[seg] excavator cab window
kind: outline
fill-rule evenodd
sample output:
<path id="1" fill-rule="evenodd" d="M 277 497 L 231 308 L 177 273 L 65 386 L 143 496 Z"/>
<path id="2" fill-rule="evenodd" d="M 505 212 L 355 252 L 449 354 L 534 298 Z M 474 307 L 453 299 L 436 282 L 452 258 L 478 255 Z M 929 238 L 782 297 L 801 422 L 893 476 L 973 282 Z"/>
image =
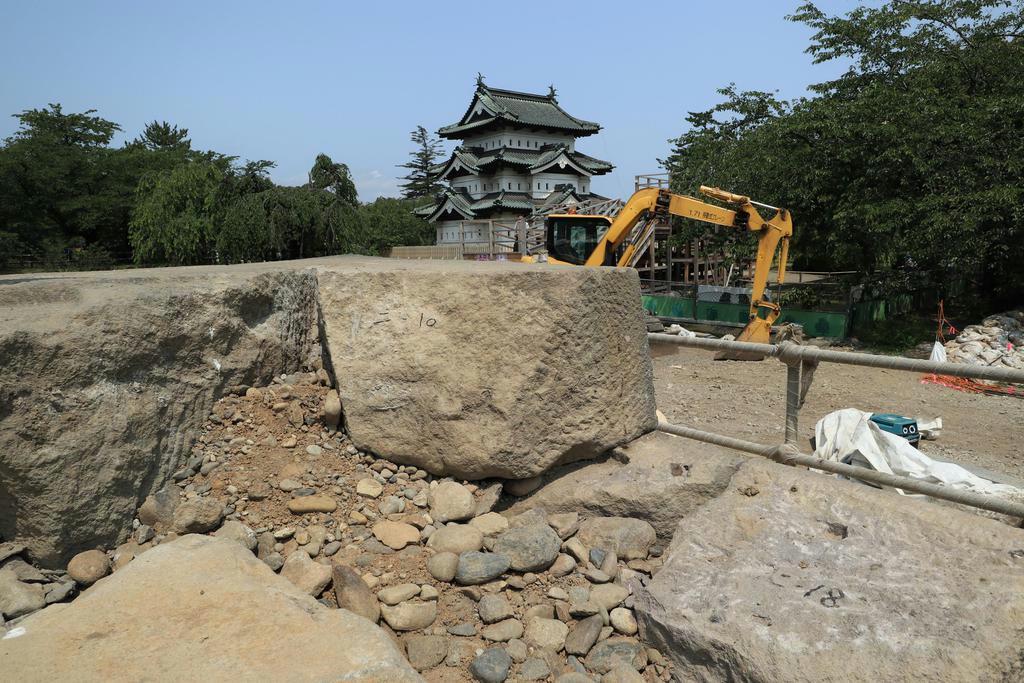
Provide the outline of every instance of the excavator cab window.
<path id="1" fill-rule="evenodd" d="M 546 245 L 549 255 L 560 261 L 580 265 L 584 264 L 588 257 L 597 245 L 610 225 L 609 218 L 601 216 L 557 215 L 547 217 Z"/>

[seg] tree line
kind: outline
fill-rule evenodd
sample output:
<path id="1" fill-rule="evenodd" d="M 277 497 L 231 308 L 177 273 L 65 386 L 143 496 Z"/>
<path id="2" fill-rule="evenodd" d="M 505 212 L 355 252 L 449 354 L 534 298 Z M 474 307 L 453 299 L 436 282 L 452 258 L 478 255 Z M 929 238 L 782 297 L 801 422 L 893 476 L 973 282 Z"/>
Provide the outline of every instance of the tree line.
<path id="1" fill-rule="evenodd" d="M 1018 306 L 1024 298 L 1024 4 L 1021 0 L 890 0 L 874 7 L 860 7 L 842 16 L 830 16 L 808 1 L 787 18 L 808 25 L 814 32 L 808 51 L 817 63 L 840 59 L 850 65 L 839 78 L 809 86 L 810 96 L 785 102 L 770 92 L 722 88 L 720 105 L 688 115 L 688 130 L 672 142 L 672 153 L 665 161 L 675 191 L 691 191 L 701 183 L 721 186 L 793 210 L 795 230 L 793 249 L 797 266 L 812 270 L 857 270 L 889 290 L 965 283 L 975 298 L 994 306 Z"/>
<path id="2" fill-rule="evenodd" d="M 277 186 L 268 176 L 275 163 L 266 160 L 246 161 L 218 152 L 193 149 L 188 130 L 162 121 L 152 121 L 137 137 L 118 147 L 111 142 L 122 127 L 90 111 L 67 113 L 58 103 L 16 114 L 20 128 L 0 145 L 0 269 L 16 269 L 27 261 L 71 267 L 104 267 L 124 262 L 160 265 L 237 262 L 309 257 L 338 253 L 383 254 L 393 245 L 434 243 L 434 228 L 410 211 L 424 199 L 413 153 L 403 198 L 382 198 L 361 204 L 348 166 L 320 153 L 312 163 L 305 185 Z"/>

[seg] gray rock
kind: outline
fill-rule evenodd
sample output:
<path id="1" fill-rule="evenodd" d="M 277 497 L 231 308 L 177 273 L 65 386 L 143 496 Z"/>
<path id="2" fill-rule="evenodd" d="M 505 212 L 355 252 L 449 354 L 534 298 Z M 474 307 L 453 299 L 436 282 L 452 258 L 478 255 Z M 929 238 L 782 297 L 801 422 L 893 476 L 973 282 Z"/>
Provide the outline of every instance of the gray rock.
<path id="1" fill-rule="evenodd" d="M 45 601 L 47 605 L 64 601 L 64 600 L 73 595 L 76 587 L 74 581 L 66 581 L 52 584 L 47 588 L 45 596 Z"/>
<path id="2" fill-rule="evenodd" d="M 111 571 L 110 563 L 105 553 L 98 550 L 89 550 L 75 555 L 69 563 L 67 569 L 68 575 L 80 585 L 89 586 L 105 576 Z"/>
<path id="3" fill-rule="evenodd" d="M 632 611 L 626 608 L 618 607 L 610 610 L 610 622 L 616 631 L 625 635 L 630 636 L 635 635 L 638 631 L 638 625 Z"/>
<path id="4" fill-rule="evenodd" d="M 392 606 L 416 596 L 420 593 L 420 586 L 413 583 L 405 583 L 384 588 L 377 592 L 377 596 L 378 600 L 386 605 Z"/>
<path id="5" fill-rule="evenodd" d="M 283 566 L 285 561 L 283 556 L 277 552 L 271 552 L 260 559 L 275 572 L 279 571 Z"/>
<path id="6" fill-rule="evenodd" d="M 330 566 L 315 562 L 304 552 L 296 551 L 289 555 L 281 568 L 280 575 L 290 581 L 301 590 L 315 598 L 319 596 L 330 582 L 332 577 L 332 570 Z"/>
<path id="7" fill-rule="evenodd" d="M 640 643 L 633 639 L 622 637 L 613 637 L 598 643 L 591 650 L 585 659 L 585 664 L 588 669 L 597 673 L 603 674 L 620 665 L 626 665 L 638 671 L 643 669 L 647 664 L 648 660 L 645 648 Z"/>
<path id="8" fill-rule="evenodd" d="M 339 426 L 342 414 L 342 406 L 340 398 L 337 391 L 332 389 L 325 397 L 322 407 L 322 411 L 324 423 L 328 428 L 337 430 Z"/>
<path id="9" fill-rule="evenodd" d="M 505 644 L 504 647 L 506 651 L 515 662 L 522 662 L 526 660 L 528 656 L 528 647 L 524 641 L 520 639 L 512 639 Z"/>
<path id="10" fill-rule="evenodd" d="M 174 513 L 172 527 L 175 532 L 180 534 L 197 533 L 204 533 L 212 531 L 218 527 L 223 517 L 223 504 L 215 498 L 197 498 L 180 503 Z"/>
<path id="11" fill-rule="evenodd" d="M 603 563 L 607 553 L 604 549 L 598 548 L 591 548 L 589 554 L 589 560 L 595 567 L 600 568 Z"/>
<path id="12" fill-rule="evenodd" d="M 577 565 L 575 560 L 569 555 L 563 553 L 559 555 L 549 569 L 550 574 L 555 577 L 565 576 L 573 572 Z"/>
<path id="13" fill-rule="evenodd" d="M 603 624 L 601 616 L 596 614 L 585 618 L 575 624 L 566 636 L 564 645 L 566 653 L 582 656 L 587 654 L 598 640 Z"/>
<path id="14" fill-rule="evenodd" d="M 726 490 L 731 477 L 745 460 L 745 456 L 725 448 L 679 438 L 663 433 L 655 432 L 644 436 L 615 451 L 610 457 L 555 468 L 545 475 L 545 483 L 526 498 L 515 503 L 509 510 L 512 515 L 538 506 L 550 513 L 581 513 L 585 516 L 605 516 L 637 518 L 651 523 L 662 541 L 670 540 L 679 521 Z"/>
<path id="15" fill-rule="evenodd" d="M 27 631 L 20 637 L 0 641 L 1 679 L 16 681 L 154 681 L 295 680 L 422 682 L 387 634 L 348 611 L 326 608 L 284 579 L 270 572 L 249 552 L 234 542 L 209 536 L 189 535 L 153 548 L 134 560 L 130 566 L 95 584 L 71 603 L 39 611 L 22 622 Z M 138 656 L 144 643 L 159 643 L 144 656 Z M 176 637 L 172 634 L 190 634 L 195 637 Z"/>
<path id="16" fill-rule="evenodd" d="M 530 657 L 523 662 L 520 666 L 518 674 L 519 678 L 526 681 L 545 680 L 551 673 L 549 666 L 543 658 L 537 657 Z"/>
<path id="17" fill-rule="evenodd" d="M 637 274 L 625 270 L 493 268 L 493 264 L 400 262 L 372 267 L 358 273 L 319 273 L 325 336 L 336 376 L 345 378 L 338 388 L 353 445 L 399 463 L 413 465 L 436 474 L 476 480 L 493 477 L 517 479 L 536 475 L 561 462 L 590 458 L 655 428 L 656 420 L 650 355 L 641 310 L 633 305 L 640 293 Z M 379 321 L 366 313 L 387 299 L 406 311 L 424 311 L 431 328 L 395 316 Z M 495 373 L 495 367 L 516 367 L 514 373 Z"/>
<path id="18" fill-rule="evenodd" d="M 561 542 L 557 534 L 546 523 L 512 528 L 498 536 L 493 547 L 494 552 L 504 555 L 510 559 L 510 566 L 513 570 L 523 572 L 542 571 L 551 566 L 559 554 Z"/>
<path id="19" fill-rule="evenodd" d="M 450 524 L 434 531 L 427 542 L 427 546 L 438 552 L 451 552 L 457 554 L 469 551 L 479 551 L 483 546 L 483 534 L 479 529 L 467 524 Z"/>
<path id="20" fill-rule="evenodd" d="M 473 495 L 465 486 L 452 481 L 446 481 L 439 484 L 429 495 L 430 514 L 434 521 L 442 523 L 453 521 L 461 521 L 470 519 L 475 515 L 476 501 Z"/>
<path id="21" fill-rule="evenodd" d="M 433 623 L 437 615 L 437 604 L 435 600 L 428 602 L 404 602 L 394 606 L 381 605 L 381 615 L 388 625 L 395 631 L 411 631 L 425 628 Z"/>
<path id="22" fill-rule="evenodd" d="M 407 655 L 410 665 L 418 671 L 423 671 L 435 667 L 443 662 L 448 652 L 448 643 L 444 637 L 435 635 L 414 635 L 408 637 L 405 642 Z"/>
<path id="23" fill-rule="evenodd" d="M 582 522 L 577 536 L 582 543 L 591 548 L 602 548 L 613 550 L 618 557 L 626 560 L 646 558 L 649 548 L 655 543 L 656 535 L 654 528 L 647 522 L 639 519 L 620 517 L 595 517 Z"/>
<path id="24" fill-rule="evenodd" d="M 257 544 L 257 537 L 253 530 L 240 522 L 232 520 L 227 520 L 213 535 L 235 541 L 250 551 L 255 551 Z"/>
<path id="25" fill-rule="evenodd" d="M 477 500 L 474 517 L 478 517 L 492 511 L 500 498 L 503 488 L 502 482 L 497 482 L 484 488 Z"/>
<path id="26" fill-rule="evenodd" d="M 460 554 L 455 579 L 456 583 L 463 585 L 472 585 L 486 583 L 500 576 L 509 569 L 510 563 L 509 558 L 501 554 L 495 553 L 467 552 Z"/>
<path id="27" fill-rule="evenodd" d="M 138 512 L 138 517 L 141 524 L 162 529 L 169 529 L 173 523 L 175 511 L 180 501 L 178 491 L 169 489 L 161 489 L 146 497 Z"/>
<path id="28" fill-rule="evenodd" d="M 524 640 L 530 645 L 536 648 L 550 650 L 557 652 L 563 648 L 568 632 L 568 626 L 559 620 L 534 617 L 528 622 Z"/>
<path id="29" fill-rule="evenodd" d="M 549 525 L 553 527 L 561 539 L 567 539 L 577 532 L 579 527 L 579 513 L 574 511 L 569 513 L 551 514 L 546 517 Z"/>
<path id="30" fill-rule="evenodd" d="M 486 624 L 497 622 L 512 617 L 514 614 L 512 606 L 503 594 L 487 594 L 482 597 L 476 606 L 481 620 Z"/>
<path id="31" fill-rule="evenodd" d="M 322 552 L 325 557 L 330 557 L 334 555 L 341 549 L 342 545 L 341 541 L 334 541 L 326 544 L 323 548 Z"/>
<path id="32" fill-rule="evenodd" d="M 604 674 L 600 683 L 646 683 L 646 679 L 631 666 L 623 664 L 619 664 Z"/>
<path id="33" fill-rule="evenodd" d="M 18 581 L 14 573 L 10 571 L 0 570 L 0 613 L 7 619 L 12 619 L 42 609 L 46 604 L 43 586 L 39 584 Z"/>
<path id="34" fill-rule="evenodd" d="M 135 531 L 134 536 L 134 540 L 139 544 L 143 544 L 152 540 L 155 536 L 155 531 L 153 527 L 142 523 Z"/>
<path id="35" fill-rule="evenodd" d="M 502 621 L 488 625 L 480 631 L 480 636 L 485 640 L 496 642 L 502 642 L 517 639 L 523 636 L 524 630 L 523 624 L 519 621 L 513 618 L 509 618 Z"/>
<path id="36" fill-rule="evenodd" d="M 455 577 L 459 562 L 459 555 L 449 552 L 440 552 L 428 558 L 426 565 L 428 571 L 436 580 L 450 583 Z"/>
<path id="37" fill-rule="evenodd" d="M 469 672 L 475 679 L 484 683 L 502 683 L 507 679 L 512 663 L 512 659 L 503 649 L 495 647 L 486 649 L 474 659 L 469 668 Z"/>
<path id="38" fill-rule="evenodd" d="M 380 609 L 377 599 L 358 572 L 350 567 L 340 564 L 334 564 L 332 570 L 332 577 L 333 589 L 337 603 L 340 608 L 346 609 L 367 619 L 374 623 L 378 623 L 380 616 Z"/>
<path id="39" fill-rule="evenodd" d="M 13 572 L 19 581 L 30 582 L 47 582 L 48 578 L 38 568 L 34 567 L 19 557 L 14 557 L 0 563 L 0 571 L 9 571 Z"/>
<path id="40" fill-rule="evenodd" d="M 1007 637 L 1021 622 L 1017 614 L 1024 614 L 1024 560 L 1013 558 L 1008 550 L 1023 547 L 1020 529 L 945 506 L 914 503 L 892 493 L 768 462 L 749 461 L 739 470 L 726 492 L 681 521 L 664 563 L 646 590 L 634 595 L 634 611 L 647 643 L 672 658 L 679 679 L 840 680 L 854 675 L 861 680 L 1019 680 L 1021 637 Z M 835 658 L 820 656 L 822 652 L 842 653 Z"/>
<path id="41" fill-rule="evenodd" d="M 607 583 L 606 584 L 598 585 L 592 587 L 590 593 L 590 600 L 609 611 L 621 604 L 629 596 L 629 591 L 625 588 L 617 584 Z"/>
<path id="42" fill-rule="evenodd" d="M 470 623 L 461 623 L 446 627 L 449 634 L 462 637 L 470 637 L 477 634 L 476 627 Z"/>
<path id="43" fill-rule="evenodd" d="M 30 546 L 32 559 L 44 568 L 61 567 L 76 553 L 94 547 L 113 548 L 128 539 L 140 501 L 167 484 L 187 458 L 215 400 L 231 385 L 268 381 L 275 371 L 298 369 L 312 351 L 317 340 L 316 273 L 306 264 L 269 267 L 247 265 L 190 270 L 146 269 L 125 272 L 82 273 L 64 281 L 30 275 L 15 283 L 6 283 L 0 335 L 0 365 L 6 372 L 0 396 L 16 389 L 19 401 L 5 401 L 3 427 L 0 431 L 0 538 L 17 538 Z M 28 302 L 46 302 L 46 315 Z"/>

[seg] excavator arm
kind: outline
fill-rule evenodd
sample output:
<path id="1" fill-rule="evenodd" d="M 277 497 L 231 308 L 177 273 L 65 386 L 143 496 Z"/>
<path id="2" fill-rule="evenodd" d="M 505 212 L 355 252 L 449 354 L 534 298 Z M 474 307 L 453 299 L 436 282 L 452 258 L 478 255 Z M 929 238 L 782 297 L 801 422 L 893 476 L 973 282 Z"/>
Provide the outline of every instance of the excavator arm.
<path id="1" fill-rule="evenodd" d="M 784 282 L 789 242 L 793 231 L 791 215 L 787 210 L 760 205 L 775 211 L 774 215 L 767 220 L 762 217 L 749 197 L 731 193 L 715 188 L 701 186 L 701 193 L 723 202 L 736 205 L 736 209 L 729 209 L 657 188 L 638 190 L 624 206 L 585 261 L 586 266 L 614 265 L 623 266 L 629 262 L 637 247 L 631 240 L 637 234 L 636 227 L 641 220 L 677 216 L 721 226 L 747 230 L 758 235 L 758 246 L 748 323 L 737 340 L 765 343 L 769 341 L 771 326 L 781 313 L 779 306 L 765 298 L 769 274 L 778 251 L 778 282 Z M 624 248 L 616 260 L 620 247 Z"/>

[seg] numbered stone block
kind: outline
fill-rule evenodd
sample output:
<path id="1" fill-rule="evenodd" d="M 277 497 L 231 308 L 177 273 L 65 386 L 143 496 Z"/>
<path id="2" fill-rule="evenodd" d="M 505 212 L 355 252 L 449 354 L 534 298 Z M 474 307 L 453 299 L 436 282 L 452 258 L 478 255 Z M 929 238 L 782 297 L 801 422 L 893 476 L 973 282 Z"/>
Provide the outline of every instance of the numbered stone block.
<path id="1" fill-rule="evenodd" d="M 364 259 L 358 268 L 325 265 L 319 268 L 320 299 L 327 346 L 351 439 L 357 446 L 396 462 L 416 465 L 434 474 L 476 479 L 488 477 L 528 478 L 560 463 L 590 458 L 652 430 L 656 425 L 652 372 L 641 306 L 638 275 L 634 270 L 517 264 Z"/>
<path id="2" fill-rule="evenodd" d="M 738 469 L 725 493 L 681 520 L 664 564 L 645 591 L 636 585 L 635 612 L 647 643 L 675 659 L 674 675 L 680 679 L 767 681 L 1019 680 L 1024 637 L 1019 629 L 1024 608 L 1024 565 L 1021 530 L 979 515 L 820 474 L 753 460 Z"/>

